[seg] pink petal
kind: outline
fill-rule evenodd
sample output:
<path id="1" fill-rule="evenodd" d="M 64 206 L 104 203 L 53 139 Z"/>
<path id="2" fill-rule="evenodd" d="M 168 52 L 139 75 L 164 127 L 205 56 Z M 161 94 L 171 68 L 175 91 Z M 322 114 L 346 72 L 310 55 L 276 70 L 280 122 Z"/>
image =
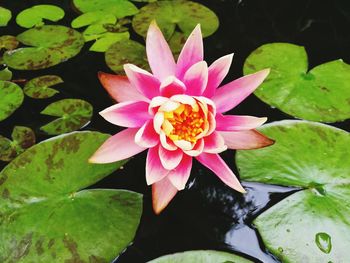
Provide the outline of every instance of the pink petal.
<path id="1" fill-rule="evenodd" d="M 178 147 L 174 145 L 174 143 L 167 137 L 163 131 L 160 131 L 160 135 L 159 133 L 161 144 L 164 148 L 168 150 L 173 151 L 177 149 L 178 149 Z"/>
<path id="2" fill-rule="evenodd" d="M 142 152 L 145 148 L 138 145 L 134 142 L 134 138 L 136 133 L 138 129 L 133 128 L 129 128 L 122 131 L 116 134 L 105 141 L 89 160 L 90 163 L 109 163 L 118 161 L 123 160 Z"/>
<path id="3" fill-rule="evenodd" d="M 165 169 L 170 170 L 171 170 L 177 167 L 181 161 L 183 156 L 183 151 L 179 149 L 178 149 L 174 151 L 170 151 L 161 146 L 159 146 L 159 157 L 162 164 Z"/>
<path id="4" fill-rule="evenodd" d="M 159 91 L 160 83 L 158 79 L 150 73 L 134 65 L 130 64 L 125 64 L 124 66 L 124 70 L 131 84 L 136 87 L 137 90 L 145 96 L 150 99 L 159 95 Z"/>
<path id="5" fill-rule="evenodd" d="M 192 32 L 184 45 L 178 58 L 176 69 L 176 76 L 180 79 L 182 79 L 185 73 L 191 66 L 200 61 L 203 61 L 203 43 L 200 25 L 198 24 Z"/>
<path id="6" fill-rule="evenodd" d="M 157 25 L 155 21 L 152 21 L 148 30 L 146 40 L 146 50 L 149 63 L 153 73 L 161 82 L 167 77 L 171 75 L 175 75 L 175 71 L 176 67 L 175 61 L 171 51 L 161 31 Z"/>
<path id="7" fill-rule="evenodd" d="M 216 117 L 216 130 L 221 131 L 234 131 L 247 130 L 254 129 L 260 126 L 267 121 L 266 117 L 261 118 L 249 116 L 227 115 L 217 114 Z"/>
<path id="8" fill-rule="evenodd" d="M 185 150 L 184 153 L 190 156 L 194 157 L 199 155 L 203 152 L 204 146 L 204 141 L 201 137 L 201 139 L 199 139 L 193 147 L 193 149 L 189 150 Z"/>
<path id="9" fill-rule="evenodd" d="M 213 133 L 206 137 L 204 137 L 204 152 L 211 153 L 219 153 L 224 151 L 228 148 L 227 147 L 223 138 L 218 132 L 213 132 Z"/>
<path id="10" fill-rule="evenodd" d="M 183 83 L 175 77 L 173 76 L 169 76 L 169 77 L 165 79 L 162 83 L 160 87 L 160 92 L 161 96 L 168 97 L 170 97 L 177 94 L 182 94 L 185 92 L 186 88 L 185 84 Z"/>
<path id="11" fill-rule="evenodd" d="M 217 108 L 217 112 L 225 112 L 231 109 L 237 105 L 247 97 L 260 85 L 270 72 L 270 69 L 265 69 L 256 73 L 244 76 L 229 83 L 223 86 L 216 90 L 216 94 L 212 98 Z"/>
<path id="12" fill-rule="evenodd" d="M 146 97 L 139 92 L 136 88 L 131 85 L 127 77 L 126 76 L 122 76 L 100 72 L 99 71 L 98 76 L 100 81 L 103 86 L 112 98 L 118 102 L 129 101 L 149 101 Z"/>
<path id="13" fill-rule="evenodd" d="M 161 163 L 158 153 L 158 146 L 149 149 L 148 152 L 146 160 L 146 181 L 148 185 L 150 185 L 157 182 L 161 180 L 166 176 L 168 175 L 169 171 L 164 168 Z"/>
<path id="14" fill-rule="evenodd" d="M 208 83 L 206 88 L 203 94 L 203 96 L 210 98 L 215 94 L 216 90 L 224 79 L 228 72 L 232 62 L 233 57 L 233 53 L 228 55 L 224 56 L 213 62 L 208 69 Z"/>
<path id="15" fill-rule="evenodd" d="M 217 175 L 225 184 L 234 189 L 237 191 L 244 193 L 246 192 L 235 175 L 221 158 L 218 154 L 216 154 L 202 153 L 200 156 L 196 157 L 197 160 Z"/>
<path id="16" fill-rule="evenodd" d="M 190 176 L 190 174 L 192 166 L 192 157 L 185 155 L 184 155 L 182 160 L 178 166 L 174 169 L 170 171 L 168 177 L 171 182 L 177 189 L 178 190 L 183 190 Z"/>
<path id="17" fill-rule="evenodd" d="M 140 127 L 148 120 L 152 117 L 149 113 L 148 110 L 149 103 L 142 101 L 128 101 L 126 102 L 122 102 L 114 105 L 100 112 L 100 115 L 108 121 L 116 125 L 126 127 Z"/>
<path id="18" fill-rule="evenodd" d="M 207 64 L 204 60 L 195 64 L 189 68 L 186 72 L 184 76 L 183 81 L 186 87 L 186 94 L 191 95 L 198 96 L 202 94 L 205 89 L 207 85 L 208 77 L 208 69 Z"/>
<path id="19" fill-rule="evenodd" d="M 265 147 L 274 144 L 274 140 L 272 140 L 267 137 L 259 132 L 255 130 L 247 130 L 245 131 L 234 131 L 230 132 L 222 131 L 219 132 L 222 137 L 224 138 L 225 142 L 229 149 L 255 149 Z"/>
<path id="20" fill-rule="evenodd" d="M 158 214 L 162 211 L 164 210 L 164 209 L 174 197 L 178 191 L 173 185 L 168 178 L 167 176 L 160 181 L 157 182 L 152 185 L 152 193 L 153 209 L 156 214 Z"/>
<path id="21" fill-rule="evenodd" d="M 155 131 L 153 127 L 153 122 L 152 120 L 148 120 L 138 131 L 135 136 L 135 141 L 138 145 L 142 147 L 149 148 L 156 146 L 159 142 L 159 136 Z"/>

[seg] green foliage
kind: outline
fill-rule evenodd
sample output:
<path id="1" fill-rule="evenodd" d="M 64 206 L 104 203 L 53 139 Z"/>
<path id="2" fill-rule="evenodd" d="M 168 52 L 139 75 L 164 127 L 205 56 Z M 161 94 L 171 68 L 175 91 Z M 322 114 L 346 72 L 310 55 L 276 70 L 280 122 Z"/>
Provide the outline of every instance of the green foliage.
<path id="1" fill-rule="evenodd" d="M 5 119 L 11 115 L 22 103 L 24 98 L 24 95 L 22 89 L 16 84 L 11 82 L 5 81 L 1 81 L 0 79 L 0 121 L 4 120 Z"/>
<path id="2" fill-rule="evenodd" d="M 12 72 L 7 68 L 9 67 L 4 68 L 6 69 L 0 70 L 0 81 L 10 81 L 12 78 Z"/>
<path id="3" fill-rule="evenodd" d="M 26 95 L 32 98 L 37 99 L 42 99 L 49 98 L 60 92 L 55 89 L 50 88 L 50 87 L 58 84 L 63 83 L 63 81 L 59 76 L 53 75 L 45 75 L 33 79 L 27 82 L 23 90 Z"/>
<path id="4" fill-rule="evenodd" d="M 7 25 L 10 20 L 11 20 L 12 16 L 12 15 L 11 11 L 7 9 L 0 6 L 0 27 L 8 26 Z"/>
<path id="5" fill-rule="evenodd" d="M 40 26 L 44 25 L 43 19 L 44 20 L 45 19 L 51 21 L 56 22 L 60 20 L 64 17 L 65 13 L 63 9 L 54 5 L 37 5 L 32 7 L 31 7 L 22 11 L 17 15 L 16 20 L 17 24 L 25 28 L 30 28 L 36 26 Z"/>
<path id="6" fill-rule="evenodd" d="M 18 39 L 17 41 L 16 37 L 9 35 L 4 35 L 0 37 L 0 50 L 2 49 L 11 50 L 15 49 L 19 44 Z"/>

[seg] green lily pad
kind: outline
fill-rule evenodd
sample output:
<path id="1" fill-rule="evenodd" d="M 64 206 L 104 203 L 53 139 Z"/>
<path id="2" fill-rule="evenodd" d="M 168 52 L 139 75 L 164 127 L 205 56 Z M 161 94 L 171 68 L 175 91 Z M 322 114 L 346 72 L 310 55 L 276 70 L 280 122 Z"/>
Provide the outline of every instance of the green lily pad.
<path id="1" fill-rule="evenodd" d="M 119 162 L 105 165 L 89 164 L 87 160 L 109 136 L 96 132 L 78 132 L 54 138 L 35 145 L 19 156 L 3 169 L 0 175 L 0 212 L 1 216 L 0 225 L 0 261 L 5 263 L 14 262 L 43 262 L 61 263 L 66 262 L 111 262 L 132 241 L 139 223 L 142 210 L 142 195 L 133 192 L 121 190 L 94 189 L 82 190 L 107 176 L 121 166 L 124 162 Z"/>
<path id="2" fill-rule="evenodd" d="M 93 11 L 91 12 L 83 13 L 71 22 L 71 26 L 74 28 L 79 28 L 92 25 L 95 24 L 99 24 L 116 23 L 117 19 L 113 14 L 106 13 L 102 11 Z"/>
<path id="3" fill-rule="evenodd" d="M 94 44 L 91 46 L 89 50 L 91 51 L 100 52 L 106 52 L 112 44 L 116 43 L 117 42 L 129 40 L 130 35 L 129 34 L 128 32 L 120 33 L 112 33 L 106 32 L 108 33 L 101 34 Z"/>
<path id="4" fill-rule="evenodd" d="M 7 26 L 8 22 L 11 20 L 12 16 L 12 15 L 11 11 L 7 9 L 0 6 L 0 27 Z"/>
<path id="5" fill-rule="evenodd" d="M 201 24 L 202 33 L 204 37 L 206 37 L 214 33 L 217 29 L 219 25 L 219 20 L 215 13 L 206 7 L 198 3 L 190 1 L 180 0 L 174 0 L 172 1 L 162 1 L 151 3 L 141 8 L 139 13 L 134 16 L 132 23 L 134 30 L 140 35 L 145 37 L 149 26 L 152 20 L 155 20 L 166 38 L 169 39 L 173 34 L 177 25 L 185 35 L 189 35 L 197 24 Z"/>
<path id="6" fill-rule="evenodd" d="M 35 144 L 36 139 L 33 130 L 27 127 L 21 126 L 15 126 L 12 133 L 12 141 L 0 135 L 0 160 L 2 161 L 6 161 L 6 162 L 10 161 L 23 152 L 28 148 Z"/>
<path id="7" fill-rule="evenodd" d="M 164 256 L 148 262 L 151 263 L 178 263 L 182 262 L 191 263 L 199 263 L 197 262 L 206 263 L 222 263 L 226 262 L 239 263 L 248 263 L 253 262 L 242 257 L 232 254 L 225 252 L 209 250 L 200 250 L 196 251 L 190 251 L 182 252 Z"/>
<path id="8" fill-rule="evenodd" d="M 288 114 L 299 118 L 316 121 L 329 122 L 341 121 L 350 118 L 350 66 L 341 60 L 336 60 L 322 64 L 308 71 L 308 60 L 304 47 L 286 43 L 274 43 L 264 45 L 253 51 L 245 61 L 244 70 L 244 74 L 249 74 L 264 68 L 271 68 L 271 72 L 265 82 L 256 90 L 255 95 L 265 102 L 279 109 Z"/>
<path id="9" fill-rule="evenodd" d="M 5 69 L 1 70 L 0 71 L 0 81 L 10 81 L 12 78 L 12 72 L 6 67 Z"/>
<path id="10" fill-rule="evenodd" d="M 36 70 L 50 67 L 65 61 L 73 57 L 79 53 L 85 42 L 83 36 L 75 30 L 67 27 L 55 25 L 46 25 L 30 29 L 17 36 L 17 40 L 26 45 L 34 47 L 21 48 L 10 51 L 4 53 L 4 61 L 9 67 L 21 70 Z"/>
<path id="11" fill-rule="evenodd" d="M 54 135 L 61 134 L 77 130 L 85 126 L 89 123 L 93 113 L 93 108 L 91 104 L 83 100 L 77 99 L 64 99 L 53 103 L 46 107 L 41 113 L 49 116 L 60 117 L 53 121 L 41 127 L 40 129 L 50 135 Z"/>
<path id="12" fill-rule="evenodd" d="M 272 207 L 258 217 L 254 222 L 260 233 L 266 246 L 283 262 L 347 262 L 349 257 L 350 231 L 350 166 L 349 157 L 350 133 L 327 125 L 303 121 L 283 121 L 268 125 L 260 129 L 265 134 L 277 141 L 274 145 L 263 149 L 244 151 L 237 151 L 236 162 L 240 172 L 241 179 L 279 185 L 302 187 L 301 191 L 296 192 Z"/>
<path id="13" fill-rule="evenodd" d="M 63 81 L 59 76 L 53 75 L 45 75 L 33 79 L 27 82 L 23 90 L 26 95 L 32 98 L 38 99 L 42 99 L 49 98 L 60 92 L 55 89 L 50 88 L 50 87 L 58 84 L 63 83 Z"/>
<path id="14" fill-rule="evenodd" d="M 54 22 L 56 22 L 60 20 L 64 17 L 65 13 L 63 9 L 57 6 L 53 5 L 38 5 L 31 7 L 22 11 L 17 15 L 16 20 L 17 24 L 25 28 L 30 28 L 36 26 L 40 26 L 44 25 L 43 19 L 44 20 L 45 19 Z"/>
<path id="15" fill-rule="evenodd" d="M 131 16 L 137 13 L 138 11 L 137 7 L 133 4 L 130 2 L 126 0 L 73 0 L 74 5 L 80 12 L 84 13 L 98 11 L 103 11 L 103 12 L 115 15 L 117 18 L 121 18 L 127 16 Z"/>
<path id="16" fill-rule="evenodd" d="M 5 81 L 0 81 L 0 121 L 4 120 L 5 119 L 11 115 L 22 103 L 24 98 L 24 95 L 22 89 L 16 84 L 11 82 Z"/>
<path id="17" fill-rule="evenodd" d="M 108 49 L 105 54 L 105 59 L 106 63 L 111 70 L 118 74 L 124 74 L 123 65 L 129 63 L 136 65 L 141 68 L 146 69 L 144 70 L 149 70 L 149 67 L 147 59 L 145 47 L 141 44 L 135 41 L 129 40 L 117 42 L 112 45 Z"/>
<path id="18" fill-rule="evenodd" d="M 0 36 L 0 50 L 2 49 L 11 50 L 15 49 L 19 44 L 19 43 L 15 36 L 7 35 L 2 35 L 4 36 Z"/>

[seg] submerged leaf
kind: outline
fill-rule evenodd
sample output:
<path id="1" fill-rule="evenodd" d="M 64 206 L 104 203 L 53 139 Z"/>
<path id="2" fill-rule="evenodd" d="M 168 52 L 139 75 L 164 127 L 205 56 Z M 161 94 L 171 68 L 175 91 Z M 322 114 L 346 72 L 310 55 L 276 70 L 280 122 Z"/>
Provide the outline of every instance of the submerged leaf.
<path id="1" fill-rule="evenodd" d="M 236 161 L 242 180 L 254 181 L 264 183 L 301 187 L 301 189 L 267 210 L 254 221 L 267 247 L 283 262 L 347 262 L 349 253 L 348 249 L 350 242 L 350 221 L 349 217 L 350 211 L 350 166 L 349 157 L 350 133 L 327 125 L 303 121 L 282 121 L 267 125 L 260 129 L 264 134 L 276 140 L 273 146 L 256 150 L 238 151 Z"/>
<path id="2" fill-rule="evenodd" d="M 322 64 L 308 71 L 308 59 L 304 47 L 286 43 L 274 43 L 264 45 L 253 51 L 245 61 L 244 70 L 245 75 L 266 68 L 271 68 L 271 72 L 268 77 L 255 93 L 260 99 L 290 115 L 300 118 L 314 121 L 333 122 L 344 120 L 350 118 L 350 66 L 341 60 L 337 60 Z"/>
<path id="3" fill-rule="evenodd" d="M 60 92 L 55 89 L 50 88 L 50 87 L 58 84 L 63 83 L 63 81 L 59 76 L 53 75 L 45 75 L 33 79 L 27 82 L 23 90 L 26 95 L 32 98 L 38 99 L 42 99 L 49 98 Z"/>
<path id="4" fill-rule="evenodd" d="M 11 11 L 7 9 L 0 6 L 0 27 L 7 26 L 8 23 L 12 17 L 12 15 Z"/>
<path id="5" fill-rule="evenodd" d="M 41 26 L 44 24 L 43 20 L 45 19 L 51 21 L 56 22 L 60 20 L 64 17 L 65 14 L 63 9 L 57 6 L 53 5 L 37 5 L 32 7 L 31 7 L 22 11 L 17 15 L 16 20 L 17 24 L 25 28 L 30 28 L 36 26 Z"/>
<path id="6" fill-rule="evenodd" d="M 53 121 L 41 127 L 40 129 L 51 135 L 61 134 L 77 130 L 83 127 L 89 123 L 93 113 L 93 108 L 91 104 L 83 100 L 77 99 L 64 99 L 53 103 L 46 107 L 41 113 L 49 116 L 60 117 Z"/>
<path id="7" fill-rule="evenodd" d="M 22 103 L 24 98 L 24 95 L 22 89 L 16 84 L 11 82 L 5 81 L 1 81 L 0 79 L 0 121 L 4 120 L 5 119 L 11 115 Z"/>

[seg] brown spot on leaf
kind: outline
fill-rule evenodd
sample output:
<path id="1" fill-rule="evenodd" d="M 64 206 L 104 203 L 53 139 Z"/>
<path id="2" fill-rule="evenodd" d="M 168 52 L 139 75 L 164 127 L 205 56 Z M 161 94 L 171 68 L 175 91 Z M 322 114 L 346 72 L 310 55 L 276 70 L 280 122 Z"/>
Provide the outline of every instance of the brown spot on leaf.
<path id="1" fill-rule="evenodd" d="M 36 251 L 39 256 L 44 253 L 43 244 L 45 238 L 42 235 L 39 239 L 39 240 L 36 241 L 35 245 Z"/>
<path id="2" fill-rule="evenodd" d="M 80 257 L 80 256 L 78 252 L 78 244 L 72 239 L 67 236 L 66 235 L 63 239 L 64 246 L 69 250 L 72 256 L 70 259 L 65 260 L 65 263 L 85 263 Z"/>

